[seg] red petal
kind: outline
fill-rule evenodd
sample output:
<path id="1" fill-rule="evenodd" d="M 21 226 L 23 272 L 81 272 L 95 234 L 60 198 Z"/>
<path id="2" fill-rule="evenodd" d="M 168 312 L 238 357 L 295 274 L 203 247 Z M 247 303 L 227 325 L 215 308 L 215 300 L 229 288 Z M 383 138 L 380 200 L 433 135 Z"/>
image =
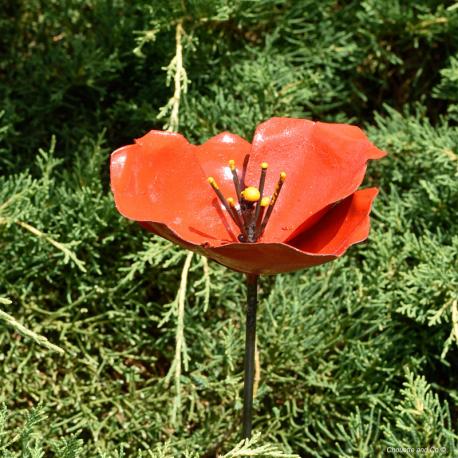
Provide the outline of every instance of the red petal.
<path id="1" fill-rule="evenodd" d="M 244 139 L 236 135 L 226 132 L 224 132 L 210 139 L 206 142 L 196 148 L 196 154 L 203 170 L 207 177 L 214 177 L 224 196 L 236 198 L 235 188 L 233 182 L 233 176 L 228 164 L 229 160 L 234 159 L 240 179 L 242 173 L 244 160 L 249 154 L 251 150 L 251 144 Z"/>
<path id="2" fill-rule="evenodd" d="M 240 272 L 252 274 L 265 274 L 269 275 L 274 274 L 294 271 L 310 267 L 328 262 L 336 258 L 336 256 L 312 255 L 299 250 L 287 244 L 281 243 L 233 243 L 217 247 L 204 249 L 203 254 L 225 266 Z"/>
<path id="3" fill-rule="evenodd" d="M 158 224 L 147 224 L 150 231 L 184 247 L 197 252 L 210 258 L 227 267 L 240 272 L 254 274 L 273 274 L 293 271 L 303 269 L 325 263 L 335 259 L 343 254 L 348 247 L 367 238 L 370 226 L 369 217 L 372 202 L 379 191 L 375 188 L 369 188 L 356 192 L 329 210 L 314 226 L 286 244 L 282 243 L 231 243 L 215 247 L 194 245 L 182 239 L 175 233 L 164 225 Z"/>
<path id="4" fill-rule="evenodd" d="M 142 223 L 143 226 L 155 234 L 167 239 L 185 248 L 205 256 L 229 268 L 243 273 L 258 274 L 273 274 L 293 271 L 321 264 L 333 260 L 336 256 L 311 255 L 303 252 L 289 245 L 281 243 L 231 243 L 217 247 L 204 246 L 190 243 L 182 239 L 173 231 L 163 224 L 153 223 Z"/>
<path id="5" fill-rule="evenodd" d="M 183 239 L 196 244 L 210 242 L 218 245 L 223 241 L 235 241 L 238 234 L 235 226 L 221 206 L 209 184 L 196 158 L 197 147 L 188 143 L 186 139 L 178 134 L 159 131 L 152 131 L 131 145 L 118 149 L 111 155 L 111 184 L 118 210 L 126 217 L 138 221 L 147 221 L 165 224 Z"/>
<path id="6" fill-rule="evenodd" d="M 264 242 L 286 241 L 292 238 L 312 223 L 308 220 L 329 205 L 350 195 L 358 188 L 364 177 L 368 160 L 383 157 L 385 153 L 376 148 L 358 127 L 341 124 L 316 123 L 306 120 L 286 118 L 273 118 L 258 126 L 253 141 L 253 146 L 247 173 L 247 185 L 256 185 L 259 178 L 260 163 L 264 161 L 269 163 L 268 176 L 265 189 L 265 196 L 272 193 L 281 171 L 285 171 L 288 175 L 262 240 Z"/>
<path id="7" fill-rule="evenodd" d="M 362 241 L 366 239 L 369 233 L 370 225 L 370 220 L 369 215 L 372 203 L 378 193 L 378 189 L 374 188 L 367 188 L 356 192 L 334 206 L 315 224 L 310 228 L 288 242 L 291 245 L 301 250 L 312 254 L 341 256 L 349 246 Z"/>

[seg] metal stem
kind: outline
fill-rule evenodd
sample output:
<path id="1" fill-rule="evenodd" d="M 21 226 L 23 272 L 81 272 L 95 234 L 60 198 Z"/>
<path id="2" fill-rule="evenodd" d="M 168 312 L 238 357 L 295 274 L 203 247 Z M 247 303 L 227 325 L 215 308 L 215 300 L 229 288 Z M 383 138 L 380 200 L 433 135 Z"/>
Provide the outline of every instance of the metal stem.
<path id="1" fill-rule="evenodd" d="M 254 387 L 255 363 L 256 318 L 258 275 L 253 275 L 247 274 L 247 299 L 246 322 L 245 360 L 244 365 L 244 392 L 243 397 L 244 401 L 243 412 L 243 439 L 251 439 L 252 425 L 253 387 Z"/>

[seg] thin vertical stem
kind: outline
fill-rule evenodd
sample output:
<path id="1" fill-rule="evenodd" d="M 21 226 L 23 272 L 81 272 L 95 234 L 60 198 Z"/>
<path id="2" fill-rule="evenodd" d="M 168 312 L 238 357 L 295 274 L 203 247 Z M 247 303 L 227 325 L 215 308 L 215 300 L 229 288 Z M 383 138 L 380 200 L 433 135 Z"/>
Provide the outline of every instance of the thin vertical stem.
<path id="1" fill-rule="evenodd" d="M 253 386 L 254 386 L 255 362 L 256 321 L 257 297 L 258 275 L 253 275 L 247 274 L 247 299 L 246 322 L 245 362 L 244 363 L 244 387 L 243 428 L 243 439 L 247 439 L 251 438 L 252 426 Z"/>

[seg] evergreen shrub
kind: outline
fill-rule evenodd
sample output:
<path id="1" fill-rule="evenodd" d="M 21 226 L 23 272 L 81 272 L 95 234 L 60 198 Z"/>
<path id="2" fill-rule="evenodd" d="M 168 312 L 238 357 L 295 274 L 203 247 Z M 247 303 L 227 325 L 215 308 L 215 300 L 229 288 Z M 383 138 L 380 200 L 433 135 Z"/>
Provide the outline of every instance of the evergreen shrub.
<path id="1" fill-rule="evenodd" d="M 455 456 L 458 452 L 458 273 L 458 6 L 453 1 L 342 0 L 156 0 L 7 0 L 0 5 L 0 242 L 0 404 L 0 457 L 194 457 L 279 456 L 323 457 L 418 456 L 416 448 L 430 448 L 422 456 Z M 297 273 L 262 278 L 258 324 L 260 379 L 255 402 L 255 437 L 249 445 L 238 445 L 241 401 L 245 288 L 242 276 L 150 235 L 116 213 L 109 187 L 109 152 L 153 128 L 174 127 L 197 143 L 225 129 L 251 139 L 256 124 L 275 115 L 354 123 L 367 130 L 372 140 L 390 154 L 371 168 L 366 185 L 380 186 L 369 241 L 332 263 Z M 181 91 L 178 115 L 174 117 L 174 80 L 177 70 L 176 30 L 181 24 L 183 65 L 179 80 Z M 179 292 L 186 288 L 184 322 L 180 322 Z"/>

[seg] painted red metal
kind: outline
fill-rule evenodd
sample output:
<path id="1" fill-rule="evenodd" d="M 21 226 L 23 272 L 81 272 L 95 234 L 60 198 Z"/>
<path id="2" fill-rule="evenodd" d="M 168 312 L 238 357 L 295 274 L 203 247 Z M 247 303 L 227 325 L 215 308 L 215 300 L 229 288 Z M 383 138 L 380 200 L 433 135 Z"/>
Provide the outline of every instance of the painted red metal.
<path id="1" fill-rule="evenodd" d="M 369 217 L 372 202 L 378 191 L 374 188 L 357 190 L 364 177 L 368 160 L 381 158 L 386 154 L 375 147 L 358 127 L 342 124 L 323 123 L 291 118 L 273 118 L 258 126 L 251 144 L 237 135 L 224 132 L 198 146 L 192 145 L 180 134 L 152 130 L 133 144 L 118 149 L 111 155 L 111 184 L 117 208 L 125 217 L 139 222 L 150 231 L 184 247 L 200 253 L 234 270 L 252 274 L 272 274 L 297 270 L 324 263 L 342 255 L 348 247 L 367 238 L 370 224 Z M 207 180 L 210 175 L 215 178 L 224 196 L 236 198 L 229 164 L 230 159 L 235 160 L 239 174 L 244 176 L 245 186 L 258 185 L 261 162 L 269 163 L 264 195 L 272 194 L 281 171 L 286 171 L 287 178 L 263 236 L 255 243 L 240 243 L 237 238 L 240 231 L 216 197 Z"/>

